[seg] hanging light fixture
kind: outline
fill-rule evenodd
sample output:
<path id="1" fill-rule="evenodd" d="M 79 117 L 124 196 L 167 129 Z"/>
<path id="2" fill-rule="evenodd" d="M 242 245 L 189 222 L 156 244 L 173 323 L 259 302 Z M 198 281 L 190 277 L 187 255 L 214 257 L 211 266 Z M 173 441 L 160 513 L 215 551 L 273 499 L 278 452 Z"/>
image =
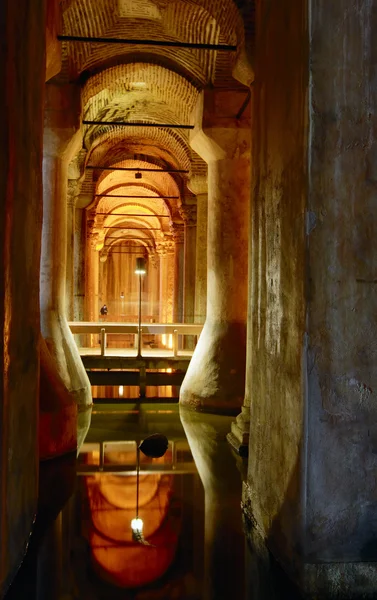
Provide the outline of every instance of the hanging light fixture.
<path id="1" fill-rule="evenodd" d="M 140 463 L 140 450 L 146 456 L 150 458 L 160 458 L 166 453 L 169 443 L 165 435 L 157 433 L 149 436 L 137 447 L 137 469 L 136 492 L 136 516 L 131 522 L 131 527 L 133 538 L 134 540 L 143 545 L 152 546 L 143 536 L 143 528 L 144 524 L 142 519 L 139 516 L 139 485 Z"/>

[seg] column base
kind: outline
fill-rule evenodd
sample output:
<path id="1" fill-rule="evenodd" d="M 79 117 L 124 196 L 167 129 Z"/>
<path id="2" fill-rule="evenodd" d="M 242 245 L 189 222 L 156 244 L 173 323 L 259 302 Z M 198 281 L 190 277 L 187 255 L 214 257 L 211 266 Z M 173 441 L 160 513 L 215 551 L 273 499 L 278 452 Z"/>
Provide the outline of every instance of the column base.
<path id="1" fill-rule="evenodd" d="M 207 319 L 192 358 L 180 391 L 180 403 L 187 408 L 200 411 L 231 415 L 239 414 L 244 399 L 245 379 L 246 333 L 246 324 L 237 322 L 228 323 L 212 321 Z"/>
<path id="2" fill-rule="evenodd" d="M 277 556 L 272 549 L 275 541 L 266 539 L 259 527 L 253 514 L 249 484 L 243 483 L 243 491 L 242 507 L 245 535 L 259 576 L 263 581 L 258 581 L 258 589 L 266 586 L 267 581 L 268 593 L 261 597 L 276 600 L 284 595 L 292 600 L 317 600 L 371 600 L 376 597 L 377 581 L 377 562 L 306 562 L 304 556 Z M 255 568 L 252 575 L 255 576 Z"/>
<path id="3" fill-rule="evenodd" d="M 250 407 L 243 405 L 241 413 L 237 417 L 235 421 L 231 425 L 231 432 L 228 433 L 226 437 L 228 442 L 237 453 L 242 457 L 248 457 L 249 438 L 250 422 L 249 416 L 250 414 Z"/>

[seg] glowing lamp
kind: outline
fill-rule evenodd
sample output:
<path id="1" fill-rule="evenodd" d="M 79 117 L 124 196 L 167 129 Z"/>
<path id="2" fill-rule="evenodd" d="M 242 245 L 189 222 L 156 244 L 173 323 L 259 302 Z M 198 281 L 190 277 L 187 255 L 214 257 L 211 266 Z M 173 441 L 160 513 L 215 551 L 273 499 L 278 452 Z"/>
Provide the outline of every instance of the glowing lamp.
<path id="1" fill-rule="evenodd" d="M 139 257 L 136 260 L 136 265 L 135 274 L 142 275 L 146 274 L 146 262 L 145 258 Z"/>
<path id="2" fill-rule="evenodd" d="M 143 529 L 143 520 L 139 518 L 133 518 L 131 522 L 131 528 L 134 533 L 141 533 Z"/>

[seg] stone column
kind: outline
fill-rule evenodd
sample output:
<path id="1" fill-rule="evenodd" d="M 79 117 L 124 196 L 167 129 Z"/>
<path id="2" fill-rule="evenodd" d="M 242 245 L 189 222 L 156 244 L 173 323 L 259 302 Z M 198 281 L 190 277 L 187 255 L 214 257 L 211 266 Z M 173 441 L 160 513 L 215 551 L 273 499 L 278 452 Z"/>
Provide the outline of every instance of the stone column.
<path id="1" fill-rule="evenodd" d="M 81 134 L 79 130 L 80 107 L 79 102 L 79 91 L 74 85 L 59 86 L 47 84 L 46 90 L 43 172 L 43 215 L 41 271 L 40 284 L 41 324 L 42 334 L 45 339 L 62 381 L 80 408 L 90 406 L 92 402 L 90 384 L 75 342 L 67 323 L 66 315 L 65 290 L 67 247 L 67 178 L 69 161 L 81 142 Z"/>
<path id="2" fill-rule="evenodd" d="M 207 300 L 207 241 L 208 219 L 208 192 L 196 194 L 197 202 L 196 253 L 195 299 L 194 321 L 197 323 L 205 323 Z"/>
<path id="3" fill-rule="evenodd" d="M 42 175 L 43 103 L 46 62 L 45 47 L 45 1 L 37 0 L 32 4 L 27 0 L 3 0 L 0 4 L 0 77 L 3 89 L 0 99 L 0 239 L 0 371 L 1 375 L 0 400 L 0 595 L 1 598 L 24 557 L 35 517 L 38 495 L 38 424 L 39 348 L 40 329 L 39 316 L 39 276 L 41 223 L 42 215 Z"/>
<path id="4" fill-rule="evenodd" d="M 160 292 L 159 311 L 159 319 L 161 323 L 173 323 L 174 295 L 174 274 L 175 252 L 175 247 L 174 242 L 170 240 L 160 242 L 156 242 L 156 247 L 160 262 L 160 283 L 159 288 Z"/>
<path id="5" fill-rule="evenodd" d="M 251 402 L 248 479 L 243 499 L 252 537 L 258 534 L 277 560 L 302 589 L 304 598 L 373 598 L 377 584 L 377 521 L 376 517 L 377 421 L 376 281 L 377 265 L 377 222 L 376 218 L 377 162 L 377 98 L 375 93 L 377 61 L 374 36 L 377 26 L 376 1 L 356 3 L 350 0 L 332 3 L 311 0 L 307 3 L 297 2 L 256 3 L 256 73 L 253 109 L 253 161 L 257 175 L 254 181 L 252 201 L 252 352 L 249 356 Z"/>
<path id="6" fill-rule="evenodd" d="M 184 222 L 184 303 L 183 308 L 184 322 L 190 323 L 194 323 L 195 295 L 195 279 L 196 257 L 196 205 L 182 205 L 180 209 L 180 213 Z"/>
<path id="7" fill-rule="evenodd" d="M 160 283 L 159 262 L 155 254 L 150 253 L 148 257 L 148 263 L 147 267 L 148 271 L 148 287 L 149 305 L 148 314 L 156 321 L 158 321 L 159 315 L 159 293 Z"/>
<path id="8" fill-rule="evenodd" d="M 172 223 L 172 232 L 175 245 L 174 257 L 174 301 L 173 322 L 179 323 L 183 323 L 183 298 L 184 276 L 184 225 L 180 223 Z"/>
<path id="9" fill-rule="evenodd" d="M 74 282 L 73 286 L 74 290 L 74 308 L 73 319 L 77 321 L 84 321 L 85 277 L 85 225 L 83 222 L 83 210 L 76 207 L 75 212 L 74 248 Z M 78 336 L 80 340 L 82 338 Z"/>
<path id="10" fill-rule="evenodd" d="M 67 252 L 66 275 L 66 312 L 68 321 L 73 320 L 74 312 L 74 259 L 75 237 L 75 202 L 76 182 L 69 181 L 67 199 Z"/>
<path id="11" fill-rule="evenodd" d="M 250 122 L 247 118 L 237 121 L 225 117 L 217 123 L 213 116 L 217 112 L 232 113 L 232 97 L 226 94 L 210 92 L 201 95 L 198 105 L 197 124 L 191 138 L 191 146 L 208 164 L 208 214 L 207 315 L 204 327 L 181 388 L 180 402 L 194 409 L 236 412 L 241 407 L 244 396 L 246 342 L 248 247 L 248 218 L 250 187 Z"/>

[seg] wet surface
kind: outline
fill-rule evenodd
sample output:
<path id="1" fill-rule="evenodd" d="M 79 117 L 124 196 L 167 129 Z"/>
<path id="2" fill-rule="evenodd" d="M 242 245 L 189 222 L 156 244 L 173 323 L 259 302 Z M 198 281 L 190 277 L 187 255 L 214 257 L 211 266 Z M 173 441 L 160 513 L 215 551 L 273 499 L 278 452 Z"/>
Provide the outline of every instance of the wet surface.
<path id="1" fill-rule="evenodd" d="M 109 403 L 94 406 L 91 424 L 77 460 L 74 455 L 41 464 L 39 512 L 27 555 L 5 600 L 99 600 L 158 599 L 203 600 L 229 598 L 236 600 L 293 600 L 297 598 L 279 567 L 271 562 L 269 571 L 248 547 L 243 529 L 241 506 L 241 489 L 247 463 L 232 452 L 224 437 L 230 426 L 231 418 L 179 411 L 178 405 L 170 403 L 113 404 Z M 146 437 L 158 432 L 166 436 L 169 442 L 167 452 L 161 458 L 150 458 L 140 453 L 140 473 L 137 477 L 137 447 Z M 133 530 L 131 524 L 136 517 L 142 521 L 142 532 Z"/>

